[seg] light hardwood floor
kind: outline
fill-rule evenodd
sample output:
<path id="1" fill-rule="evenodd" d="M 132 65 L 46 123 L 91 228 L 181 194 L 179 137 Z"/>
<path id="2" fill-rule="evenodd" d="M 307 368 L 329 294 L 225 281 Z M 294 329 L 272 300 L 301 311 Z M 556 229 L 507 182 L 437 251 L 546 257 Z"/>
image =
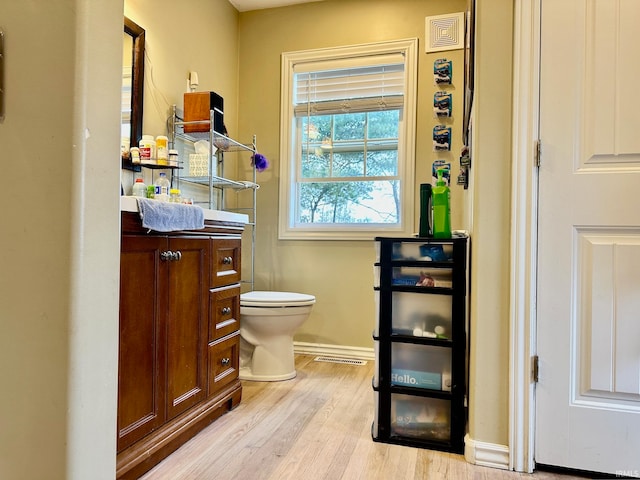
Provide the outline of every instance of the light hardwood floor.
<path id="1" fill-rule="evenodd" d="M 357 480 L 443 479 L 450 480 L 492 480 L 497 479 L 566 480 L 581 478 L 539 471 L 531 475 L 471 465 L 460 455 L 374 442 L 371 438 L 371 426 L 374 414 L 372 385 L 373 361 L 364 366 L 350 365 L 314 361 L 314 356 L 296 355 L 297 378 L 282 382 L 243 382 L 243 399 L 238 407 L 220 418 L 141 478 L 145 480 L 259 480 Z"/>

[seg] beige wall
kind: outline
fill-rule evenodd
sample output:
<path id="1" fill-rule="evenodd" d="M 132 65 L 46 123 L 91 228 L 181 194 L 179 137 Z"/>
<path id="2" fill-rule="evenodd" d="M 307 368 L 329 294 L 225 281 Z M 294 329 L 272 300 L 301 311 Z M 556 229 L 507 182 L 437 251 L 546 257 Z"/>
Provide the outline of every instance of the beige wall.
<path id="1" fill-rule="evenodd" d="M 125 0 L 124 14 L 145 29 L 145 68 L 143 133 L 155 136 L 167 134 L 166 122 L 171 112 L 171 106 L 175 104 L 181 110 L 183 106 L 183 95 L 187 90 L 187 80 L 190 71 L 197 71 L 199 79 L 198 91 L 214 91 L 222 95 L 225 101 L 225 123 L 231 135 L 235 135 L 237 122 L 238 74 L 238 37 L 237 33 L 238 13 L 227 0 L 184 0 L 178 4 L 172 0 Z M 125 190 L 128 194 L 134 179 L 130 172 L 124 170 L 122 177 Z M 152 170 L 143 169 L 145 183 L 152 184 Z"/>
<path id="2" fill-rule="evenodd" d="M 416 156 L 416 186 L 425 181 L 435 154 L 431 150 L 431 130 L 435 123 L 430 108 L 434 88 L 432 78 L 433 59 L 443 56 L 454 60 L 454 101 L 457 115 L 462 116 L 462 51 L 424 54 L 424 16 L 464 11 L 467 1 L 451 2 L 344 0 L 328 1 L 317 3 L 240 14 L 240 77 L 239 132 L 244 135 L 257 134 L 259 150 L 271 160 L 273 166 L 260 176 L 257 239 L 257 288 L 312 292 L 318 299 L 311 316 L 295 336 L 296 341 L 370 348 L 374 309 L 371 281 L 374 256 L 371 242 L 309 241 L 279 241 L 277 232 L 280 152 L 279 148 L 280 56 L 281 52 L 411 37 L 420 38 Z M 476 104 L 473 152 L 472 187 L 467 194 L 458 186 L 452 186 L 453 227 L 472 230 L 472 292 L 470 298 L 471 324 L 470 435 L 473 440 L 508 445 L 508 398 L 509 340 L 508 332 L 510 167 L 512 22 L 513 0 L 485 0 L 478 3 Z M 454 145 L 449 159 L 457 175 L 460 146 L 460 124 L 454 124 Z"/>
<path id="3" fill-rule="evenodd" d="M 511 108 L 513 5 L 513 0 L 483 0 L 477 2 L 476 65 L 474 113 L 472 182 L 474 191 L 473 209 L 471 281 L 472 285 L 470 309 L 471 319 L 469 436 L 474 440 L 501 445 L 508 445 L 509 405 L 509 274 L 510 262 Z"/>
<path id="4" fill-rule="evenodd" d="M 461 131 L 463 76 L 463 50 L 424 54 L 425 16 L 464 11 L 467 1 L 428 2 L 411 0 L 328 0 L 323 2 L 242 13 L 240 17 L 240 77 L 239 132 L 245 136 L 257 134 L 258 150 L 270 160 L 272 166 L 259 176 L 257 234 L 256 289 L 299 291 L 314 294 L 317 300 L 310 318 L 298 331 L 294 340 L 305 342 L 371 348 L 374 311 L 372 272 L 374 253 L 372 241 L 279 241 L 277 228 L 278 218 L 279 169 L 282 158 L 279 148 L 280 128 L 280 58 L 281 52 L 419 37 L 418 97 L 416 155 L 416 203 L 420 184 L 430 181 L 431 163 L 439 157 L 451 162 L 454 175 L 458 174 Z M 431 130 L 438 122 L 433 117 L 433 93 L 438 90 L 433 81 L 433 60 L 444 57 L 454 61 L 454 98 L 453 149 L 447 154 L 433 153 Z M 465 195 L 462 187 L 452 185 L 452 215 L 454 228 L 466 228 L 463 222 Z M 418 211 L 413 228 L 418 229 Z"/>
<path id="5" fill-rule="evenodd" d="M 5 168 L 2 189 L 4 201 L 0 214 L 2 229 L 2 257 L 0 269 L 0 478 L 13 480 L 52 479 L 112 479 L 115 471 L 115 438 L 117 358 L 119 227 L 119 109 L 122 42 L 122 3 L 87 0 L 34 0 L 27 2 L 0 2 L 0 22 L 5 34 L 5 64 L 6 118 L 0 125 L 0 158 Z"/>

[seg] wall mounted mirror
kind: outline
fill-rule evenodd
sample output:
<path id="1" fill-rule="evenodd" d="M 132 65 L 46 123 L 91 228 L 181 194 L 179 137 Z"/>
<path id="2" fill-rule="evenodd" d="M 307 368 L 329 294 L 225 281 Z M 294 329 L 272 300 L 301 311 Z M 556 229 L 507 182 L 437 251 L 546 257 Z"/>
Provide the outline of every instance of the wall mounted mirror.
<path id="1" fill-rule="evenodd" d="M 145 30 L 125 16 L 124 21 L 123 64 L 122 80 L 121 132 L 122 167 L 139 171 L 140 166 L 132 164 L 129 157 L 129 146 L 137 146 L 142 134 L 144 74 L 144 64 Z"/>

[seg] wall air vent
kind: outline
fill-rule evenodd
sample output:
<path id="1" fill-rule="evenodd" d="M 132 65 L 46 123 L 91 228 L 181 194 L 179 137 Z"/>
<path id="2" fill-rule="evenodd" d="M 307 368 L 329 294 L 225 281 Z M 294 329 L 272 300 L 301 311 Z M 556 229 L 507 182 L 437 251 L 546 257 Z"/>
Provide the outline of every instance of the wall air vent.
<path id="1" fill-rule="evenodd" d="M 425 18 L 425 49 L 427 53 L 449 50 L 464 49 L 464 20 L 465 16 L 464 12 L 435 16 L 430 16 Z"/>

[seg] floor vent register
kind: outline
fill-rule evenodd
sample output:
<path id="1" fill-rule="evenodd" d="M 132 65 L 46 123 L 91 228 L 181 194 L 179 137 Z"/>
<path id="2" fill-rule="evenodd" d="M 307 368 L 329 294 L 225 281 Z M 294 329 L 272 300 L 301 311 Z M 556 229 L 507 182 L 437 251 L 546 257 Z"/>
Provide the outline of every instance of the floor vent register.
<path id="1" fill-rule="evenodd" d="M 340 364 L 359 365 L 366 365 L 367 362 L 363 360 L 336 357 L 326 356 L 317 356 L 313 361 L 321 362 L 336 363 Z"/>

